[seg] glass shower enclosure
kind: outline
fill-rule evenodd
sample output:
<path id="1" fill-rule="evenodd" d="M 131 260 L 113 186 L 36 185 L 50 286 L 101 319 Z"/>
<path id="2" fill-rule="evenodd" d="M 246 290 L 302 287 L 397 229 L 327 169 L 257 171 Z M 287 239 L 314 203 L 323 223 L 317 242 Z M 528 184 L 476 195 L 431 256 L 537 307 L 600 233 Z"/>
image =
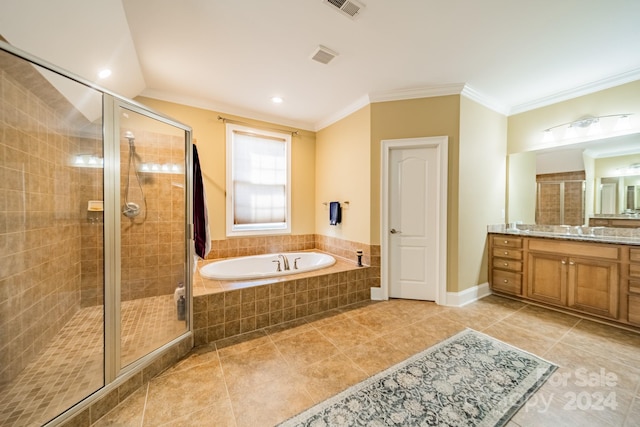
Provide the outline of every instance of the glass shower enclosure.
<path id="1" fill-rule="evenodd" d="M 54 424 L 115 383 L 154 359 L 166 348 L 190 337 L 190 308 L 192 243 L 191 236 L 191 128 L 132 101 L 120 97 L 16 49 L 0 41 L 0 425 L 20 426 Z"/>

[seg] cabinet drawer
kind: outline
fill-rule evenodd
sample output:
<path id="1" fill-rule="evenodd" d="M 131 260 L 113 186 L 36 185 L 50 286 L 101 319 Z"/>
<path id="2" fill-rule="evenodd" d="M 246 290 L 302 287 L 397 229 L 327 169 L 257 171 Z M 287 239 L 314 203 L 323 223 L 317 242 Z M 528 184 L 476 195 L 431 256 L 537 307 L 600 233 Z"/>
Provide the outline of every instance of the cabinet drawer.
<path id="1" fill-rule="evenodd" d="M 640 295 L 640 280 L 629 280 L 629 292 L 632 294 L 638 294 L 639 297 Z"/>
<path id="2" fill-rule="evenodd" d="M 628 322 L 636 325 L 640 325 L 640 296 L 633 295 L 629 295 L 628 306 Z"/>
<path id="3" fill-rule="evenodd" d="M 494 268 L 512 271 L 521 272 L 522 270 L 522 262 L 510 259 L 498 258 L 493 258 L 493 262 L 492 265 Z"/>
<path id="4" fill-rule="evenodd" d="M 502 236 L 493 236 L 493 241 L 492 239 L 493 246 L 497 246 L 511 248 L 522 248 L 522 239 L 518 237 Z"/>
<path id="5" fill-rule="evenodd" d="M 505 248 L 493 248 L 492 257 L 505 258 L 517 260 L 522 260 L 522 251 L 520 250 Z"/>
<path id="6" fill-rule="evenodd" d="M 629 258 L 631 262 L 640 262 L 640 249 L 638 248 L 631 248 L 629 251 Z"/>
<path id="7" fill-rule="evenodd" d="M 576 256 L 580 256 L 605 259 L 618 260 L 620 257 L 620 251 L 619 247 L 612 245 L 608 245 L 589 243 L 584 243 L 570 242 L 558 240 L 534 239 L 529 239 L 529 251 L 549 252 L 559 255 Z"/>
<path id="8" fill-rule="evenodd" d="M 640 278 L 640 264 L 635 264 L 631 263 L 633 264 L 629 264 L 629 276 L 632 278 Z"/>
<path id="9" fill-rule="evenodd" d="M 504 271 L 493 269 L 492 272 L 492 288 L 498 291 L 514 294 L 521 295 L 522 279 L 522 275 L 519 273 Z"/>

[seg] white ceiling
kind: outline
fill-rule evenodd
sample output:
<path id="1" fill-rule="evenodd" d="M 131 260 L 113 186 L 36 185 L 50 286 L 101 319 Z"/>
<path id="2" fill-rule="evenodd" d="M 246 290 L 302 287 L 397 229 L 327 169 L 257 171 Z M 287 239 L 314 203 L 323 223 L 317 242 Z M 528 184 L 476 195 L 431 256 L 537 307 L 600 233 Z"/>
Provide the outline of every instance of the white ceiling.
<path id="1" fill-rule="evenodd" d="M 343 16 L 321 0 L 55 0 L 0 0 L 0 34 L 15 46 L 130 98 L 142 95 L 312 130 L 316 130 L 372 101 L 461 92 L 504 114 L 512 114 L 640 78 L 640 0 L 361 0 L 366 6 L 355 20 Z M 311 61 L 310 57 L 320 43 L 340 54 L 327 65 Z M 110 79 L 97 81 L 97 72 L 106 65 L 114 71 Z M 278 94 L 285 102 L 276 106 L 269 99 Z"/>

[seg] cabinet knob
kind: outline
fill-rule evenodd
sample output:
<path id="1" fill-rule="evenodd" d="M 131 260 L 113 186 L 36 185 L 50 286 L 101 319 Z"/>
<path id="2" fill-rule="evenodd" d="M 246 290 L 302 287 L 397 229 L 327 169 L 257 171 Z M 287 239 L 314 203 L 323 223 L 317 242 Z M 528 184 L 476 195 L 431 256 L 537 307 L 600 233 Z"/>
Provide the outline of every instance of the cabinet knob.
<path id="1" fill-rule="evenodd" d="M 570 261 L 569 263 L 570 265 L 574 265 L 575 264 L 574 261 Z"/>
<path id="2" fill-rule="evenodd" d="M 561 262 L 564 266 L 566 264 L 566 260 L 562 260 Z"/>
<path id="3" fill-rule="evenodd" d="M 506 251 L 505 250 L 504 255 L 508 255 L 508 253 L 510 252 Z"/>
<path id="4" fill-rule="evenodd" d="M 504 279 L 503 283 L 504 281 L 504 283 L 508 283 L 508 279 Z"/>
<path id="5" fill-rule="evenodd" d="M 504 244 L 507 244 L 508 242 L 508 240 L 504 240 Z"/>
<path id="6" fill-rule="evenodd" d="M 509 265 L 506 261 L 504 264 L 504 266 L 508 266 Z"/>

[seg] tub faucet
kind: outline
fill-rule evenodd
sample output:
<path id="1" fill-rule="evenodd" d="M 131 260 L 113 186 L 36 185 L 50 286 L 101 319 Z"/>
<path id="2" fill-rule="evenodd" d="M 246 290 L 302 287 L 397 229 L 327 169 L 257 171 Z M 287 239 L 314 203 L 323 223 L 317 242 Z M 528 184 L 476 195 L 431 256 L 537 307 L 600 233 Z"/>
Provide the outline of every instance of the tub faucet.
<path id="1" fill-rule="evenodd" d="M 284 269 L 285 271 L 290 270 L 289 264 L 288 260 L 286 256 L 282 254 L 279 254 L 278 257 L 282 257 L 283 261 Z"/>

